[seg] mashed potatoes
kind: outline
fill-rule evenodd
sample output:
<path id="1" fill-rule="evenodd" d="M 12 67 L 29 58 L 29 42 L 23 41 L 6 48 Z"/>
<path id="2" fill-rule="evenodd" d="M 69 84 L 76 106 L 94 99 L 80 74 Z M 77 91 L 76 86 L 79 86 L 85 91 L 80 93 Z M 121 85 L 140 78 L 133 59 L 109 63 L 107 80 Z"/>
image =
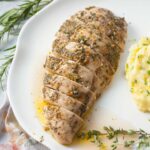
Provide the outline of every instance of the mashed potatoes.
<path id="1" fill-rule="evenodd" d="M 138 43 L 134 45 L 130 48 L 130 52 L 125 68 L 126 75 L 126 79 L 128 80 L 129 87 L 135 101 L 140 110 L 145 111 L 150 111 L 150 38 L 142 38 Z"/>

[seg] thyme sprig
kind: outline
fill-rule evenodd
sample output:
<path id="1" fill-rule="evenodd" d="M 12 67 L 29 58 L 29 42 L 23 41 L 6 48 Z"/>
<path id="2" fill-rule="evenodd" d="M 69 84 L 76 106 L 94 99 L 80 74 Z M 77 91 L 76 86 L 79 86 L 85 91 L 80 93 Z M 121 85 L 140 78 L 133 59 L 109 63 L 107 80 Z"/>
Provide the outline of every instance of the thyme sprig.
<path id="1" fill-rule="evenodd" d="M 125 136 L 132 137 L 134 137 L 135 140 L 125 140 L 123 146 L 127 148 L 137 147 L 135 148 L 138 150 L 142 150 L 150 146 L 150 134 L 141 129 L 139 130 L 129 130 L 119 129 L 115 129 L 110 126 L 108 127 L 104 127 L 104 128 L 103 132 L 96 130 L 90 130 L 86 132 L 82 132 L 78 134 L 78 137 L 81 139 L 87 140 L 95 144 L 99 147 L 100 147 L 106 144 L 103 141 L 104 137 L 105 138 L 112 141 L 111 148 L 112 150 L 116 150 L 118 147 L 118 145 L 122 145 L 119 143 L 119 139 L 121 135 L 124 139 Z"/>

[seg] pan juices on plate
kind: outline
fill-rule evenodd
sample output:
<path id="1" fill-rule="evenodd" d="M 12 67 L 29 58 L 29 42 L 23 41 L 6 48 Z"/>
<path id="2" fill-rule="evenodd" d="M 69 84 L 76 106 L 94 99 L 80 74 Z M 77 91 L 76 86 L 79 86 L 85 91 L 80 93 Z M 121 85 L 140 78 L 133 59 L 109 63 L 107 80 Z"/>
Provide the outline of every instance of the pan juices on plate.
<path id="1" fill-rule="evenodd" d="M 102 8 L 98 8 L 93 6 L 94 7 L 89 7 L 84 10 L 78 12 L 63 23 L 59 30 L 53 43 L 52 50 L 47 57 L 44 67 L 45 67 L 45 74 L 43 82 L 43 101 L 37 101 L 37 105 L 36 105 L 39 118 L 45 127 L 50 130 L 52 134 L 57 141 L 62 144 L 71 144 L 74 137 L 84 123 L 84 117 L 88 110 L 93 106 L 95 102 L 109 84 L 117 68 L 121 52 L 123 52 L 127 31 L 127 25 L 124 19 L 116 16 L 110 11 Z"/>

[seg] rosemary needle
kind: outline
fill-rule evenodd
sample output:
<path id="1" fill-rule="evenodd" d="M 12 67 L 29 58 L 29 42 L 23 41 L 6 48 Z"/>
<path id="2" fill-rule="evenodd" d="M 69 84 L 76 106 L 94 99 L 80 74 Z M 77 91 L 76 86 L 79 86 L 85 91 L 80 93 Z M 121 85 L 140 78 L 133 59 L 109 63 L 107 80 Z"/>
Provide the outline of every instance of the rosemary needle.
<path id="1" fill-rule="evenodd" d="M 43 8 L 43 7 L 52 2 L 52 0 L 27 0 L 22 4 L 20 5 L 16 8 L 14 8 L 6 12 L 2 15 L 0 17 L 0 25 L 2 28 L 0 31 L 0 41 L 4 39 L 6 36 L 9 40 L 9 35 L 18 35 L 20 29 L 24 22 L 36 13 Z M 14 54 L 16 47 L 17 46 L 13 46 L 3 50 L 1 48 L 0 50 L 6 53 L 8 53 L 1 58 L 0 59 L 0 81 L 2 85 L 2 83 L 4 78 L 11 63 L 12 63 Z"/>
<path id="2" fill-rule="evenodd" d="M 0 25 L 2 26 L 2 30 L 0 32 L 0 39 L 1 39 L 6 35 L 13 34 L 16 29 L 20 26 L 22 22 L 26 20 L 32 16 L 37 12 L 43 8 L 43 7 L 53 1 L 51 0 L 34 0 L 32 1 L 30 0 L 18 6 L 18 8 L 15 8 L 10 10 L 6 12 L 2 15 L 0 17 Z"/>
<path id="3" fill-rule="evenodd" d="M 13 46 L 9 48 L 8 48 L 3 51 L 4 52 L 8 53 L 8 54 L 3 56 L 3 57 L 0 58 L 1 63 L 0 68 L 0 81 L 2 86 L 3 80 L 6 74 L 9 67 L 13 60 L 14 54 L 16 47 L 17 46 Z M 9 50 L 9 54 L 8 52 Z"/>

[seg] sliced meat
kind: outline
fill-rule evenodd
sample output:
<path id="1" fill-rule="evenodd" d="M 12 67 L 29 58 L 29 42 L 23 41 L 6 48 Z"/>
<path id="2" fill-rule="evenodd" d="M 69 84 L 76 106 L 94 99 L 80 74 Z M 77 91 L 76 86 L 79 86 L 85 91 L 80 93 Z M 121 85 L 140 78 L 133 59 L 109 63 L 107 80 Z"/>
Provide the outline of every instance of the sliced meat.
<path id="1" fill-rule="evenodd" d="M 49 128 L 52 134 L 56 139 L 56 140 L 62 144 L 71 144 L 73 139 L 75 135 L 82 126 L 84 122 L 81 118 L 74 113 L 56 105 L 52 105 L 54 104 L 46 106 L 43 109 L 44 115 L 47 120 L 47 125 L 46 123 L 47 128 Z"/>
<path id="2" fill-rule="evenodd" d="M 43 94 L 44 100 L 46 100 L 54 103 L 57 104 L 57 105 L 62 107 L 80 116 L 84 116 L 83 115 L 86 111 L 88 109 L 84 104 L 77 100 L 58 91 L 47 87 L 44 87 L 43 90 Z"/>
<path id="3" fill-rule="evenodd" d="M 81 84 L 90 89 L 92 84 L 93 84 L 94 73 L 89 70 L 86 68 L 73 61 L 69 60 L 67 61 L 66 59 L 66 61 L 60 58 L 55 57 L 51 55 L 50 54 L 47 58 L 45 65 L 45 67 L 47 70 L 58 74 L 69 78 L 71 80 L 78 82 L 80 84 Z"/>
<path id="4" fill-rule="evenodd" d="M 91 29 L 87 24 L 80 26 L 73 30 L 74 32 L 69 36 L 66 34 L 62 32 L 59 33 L 55 40 L 53 44 L 53 49 L 58 51 L 59 49 L 60 51 L 65 48 L 69 41 L 76 42 L 83 44 L 87 46 L 92 50 L 100 54 L 101 54 L 107 59 L 114 69 L 115 71 L 117 68 L 120 55 L 120 48 L 113 43 L 112 42 L 107 36 L 103 35 L 103 31 L 102 33 L 98 30 L 94 28 Z"/>
<path id="5" fill-rule="evenodd" d="M 94 91 L 97 97 L 101 94 L 104 89 L 108 84 L 106 84 L 110 82 L 107 82 L 112 79 L 110 77 L 113 75 L 114 71 L 111 66 L 107 61 L 102 55 L 99 55 L 94 52 L 88 51 L 88 49 L 84 49 L 86 50 L 82 52 L 81 51 L 78 47 L 76 49 L 72 50 L 68 49 L 70 48 L 64 50 L 61 54 L 56 52 L 53 52 L 55 56 L 60 57 L 63 55 L 64 59 L 63 57 L 62 59 L 74 60 L 73 61 L 79 60 L 79 62 L 76 62 L 86 67 L 92 71 L 94 71 L 93 73 L 95 72 L 98 78 L 98 80 L 95 78 L 93 82 L 94 84 L 90 85 L 93 87 L 91 87 L 92 91 Z M 82 58 L 83 56 L 85 60 L 86 59 L 87 64 L 82 62 Z M 108 81 L 103 80 L 106 79 L 106 77 Z M 78 53 L 79 51 L 79 55 Z M 101 73 L 100 71 L 101 69 Z M 97 73 L 98 71 L 98 75 Z M 96 88 L 97 87 L 99 88 Z"/>
<path id="6" fill-rule="evenodd" d="M 50 87 L 51 88 L 59 91 L 63 93 L 76 99 L 84 104 L 88 107 L 91 108 L 92 104 L 93 105 L 96 98 L 95 94 L 88 89 L 81 85 L 65 77 L 59 75 L 53 74 L 48 73 L 50 74 L 45 74 L 44 80 L 44 84 L 46 87 Z"/>
<path id="7" fill-rule="evenodd" d="M 99 29 L 100 30 L 117 44 L 121 49 L 122 50 L 124 49 L 125 41 L 127 33 L 127 25 L 124 19 L 124 18 L 117 17 L 110 11 L 106 9 L 94 7 L 95 6 L 87 8 L 84 10 L 79 12 L 73 16 L 72 16 L 71 20 L 73 18 L 78 18 L 78 20 L 82 21 L 86 24 L 90 23 L 91 24 L 95 26 L 95 28 Z"/>
<path id="8" fill-rule="evenodd" d="M 56 34 L 56 36 L 59 36 L 59 33 L 63 33 L 69 36 L 67 37 L 70 37 L 74 32 L 74 30 L 82 25 L 86 24 L 81 20 L 76 17 L 72 17 L 75 16 L 74 14 L 71 18 L 70 16 L 70 19 L 66 20 L 61 26 L 59 30 Z"/>
<path id="9" fill-rule="evenodd" d="M 53 49 L 53 51 L 54 55 L 63 57 L 64 58 L 70 60 L 72 60 L 86 67 L 92 71 L 94 71 L 102 65 L 108 65 L 110 66 L 110 70 L 112 71 L 112 69 L 111 65 L 109 65 L 109 62 L 104 58 L 102 54 L 97 53 L 93 51 L 91 51 L 91 49 L 87 46 L 83 44 L 75 42 L 70 42 L 62 49 Z M 102 62 L 106 62 L 104 63 L 102 64 Z"/>
<path id="10" fill-rule="evenodd" d="M 95 70 L 98 66 L 100 63 L 100 57 L 104 58 L 103 57 L 103 56 L 98 55 L 94 52 L 92 52 L 90 48 L 82 44 L 75 42 L 70 42 L 62 49 L 57 49 L 53 50 L 53 52 L 55 55 L 59 55 L 65 58 L 65 59 L 72 60 L 90 69 L 90 70 L 94 70 L 95 72 Z"/>
<path id="11" fill-rule="evenodd" d="M 80 84 L 97 93 L 96 95 L 99 95 L 101 90 L 99 85 L 100 85 L 99 79 L 98 78 L 95 74 L 95 73 L 75 62 L 70 60 L 64 60 L 60 58 L 54 57 L 56 56 L 49 55 L 46 60 L 45 67 L 48 72 L 50 72 L 55 73 L 59 75 L 64 76 Z"/>
<path id="12" fill-rule="evenodd" d="M 115 71 L 117 69 L 119 57 L 120 55 L 120 51 L 121 51 L 119 47 L 109 38 L 106 35 L 105 36 L 103 30 L 102 32 L 94 27 L 93 26 L 94 25 L 82 24 L 72 29 L 74 30 L 69 34 L 66 34 L 66 32 L 62 32 L 64 31 L 58 33 L 56 38 L 53 44 L 53 49 L 60 49 L 60 50 L 64 48 L 69 41 L 82 43 L 88 46 L 93 50 L 104 55 L 105 58 L 111 63 L 112 67 L 114 67 Z M 73 26 L 74 23 L 71 23 L 74 21 L 72 19 L 72 22 L 71 21 L 70 26 Z M 66 27 L 67 31 L 68 29 L 67 23 L 66 26 L 64 24 L 64 28 Z M 91 29 L 91 25 L 92 27 Z"/>
<path id="13" fill-rule="evenodd" d="M 119 57 L 121 55 L 119 54 L 123 49 L 125 44 L 126 34 L 126 23 L 123 18 L 116 17 L 109 11 L 108 10 L 94 7 L 90 7 L 85 10 L 78 13 L 74 15 L 62 25 L 58 33 L 57 34 L 56 40 L 54 41 L 53 48 L 62 49 L 62 47 L 66 45 L 65 42 L 71 41 L 75 41 L 79 40 L 80 42 L 84 42 L 85 44 L 89 44 L 90 46 L 93 50 L 97 50 L 103 54 L 106 58 L 111 63 L 115 70 L 117 69 Z M 77 37 L 78 38 L 74 38 L 73 34 Z M 81 29 L 85 27 L 85 30 Z M 63 42 L 61 43 L 62 38 Z"/>
<path id="14" fill-rule="evenodd" d="M 82 125 L 84 116 L 91 107 L 92 107 L 99 95 L 101 95 L 104 90 L 109 84 L 118 66 L 120 55 L 124 48 L 127 31 L 127 26 L 125 20 L 122 18 L 117 17 L 110 11 L 102 8 L 98 8 L 93 6 L 94 7 L 89 7 L 82 11 L 78 12 L 69 19 L 63 23 L 58 32 L 52 46 L 52 51 L 47 58 L 46 62 L 44 66 L 46 71 L 44 79 L 43 87 L 43 93 L 44 99 L 50 105 L 45 105 L 44 112 L 45 116 L 47 119 L 47 125 L 50 129 L 53 135 L 60 143 L 65 144 L 71 144 L 73 138 Z"/>
<path id="15" fill-rule="evenodd" d="M 104 34 L 106 35 L 113 41 L 118 45 L 119 42 L 120 46 L 121 50 L 122 49 L 124 48 L 125 40 L 127 32 L 126 33 L 127 27 L 127 25 L 124 19 L 124 18 L 117 17 L 110 11 L 106 9 L 94 7 L 89 7 L 84 10 L 80 11 L 74 15 L 70 17 L 71 18 L 66 21 L 65 21 L 63 25 L 60 27 L 59 32 L 62 32 L 68 34 L 72 34 L 74 29 L 84 24 L 85 24 L 91 28 L 97 29 L 101 31 L 105 31 Z M 112 32 L 112 35 L 110 35 L 110 32 Z M 110 29 L 108 30 L 106 32 L 106 29 Z M 121 42 L 123 44 L 120 44 Z M 68 29 L 67 27 L 68 25 Z"/>
<path id="16" fill-rule="evenodd" d="M 74 33 L 70 38 L 71 41 L 79 41 L 77 42 L 82 43 L 88 46 L 93 50 L 98 53 L 101 53 L 107 60 L 112 66 L 114 69 L 115 70 L 117 69 L 118 63 L 120 56 L 120 49 L 114 44 L 110 41 L 110 39 L 105 36 L 99 32 L 98 32 L 99 30 L 89 28 L 88 26 L 82 26 L 78 28 L 77 28 Z"/>

